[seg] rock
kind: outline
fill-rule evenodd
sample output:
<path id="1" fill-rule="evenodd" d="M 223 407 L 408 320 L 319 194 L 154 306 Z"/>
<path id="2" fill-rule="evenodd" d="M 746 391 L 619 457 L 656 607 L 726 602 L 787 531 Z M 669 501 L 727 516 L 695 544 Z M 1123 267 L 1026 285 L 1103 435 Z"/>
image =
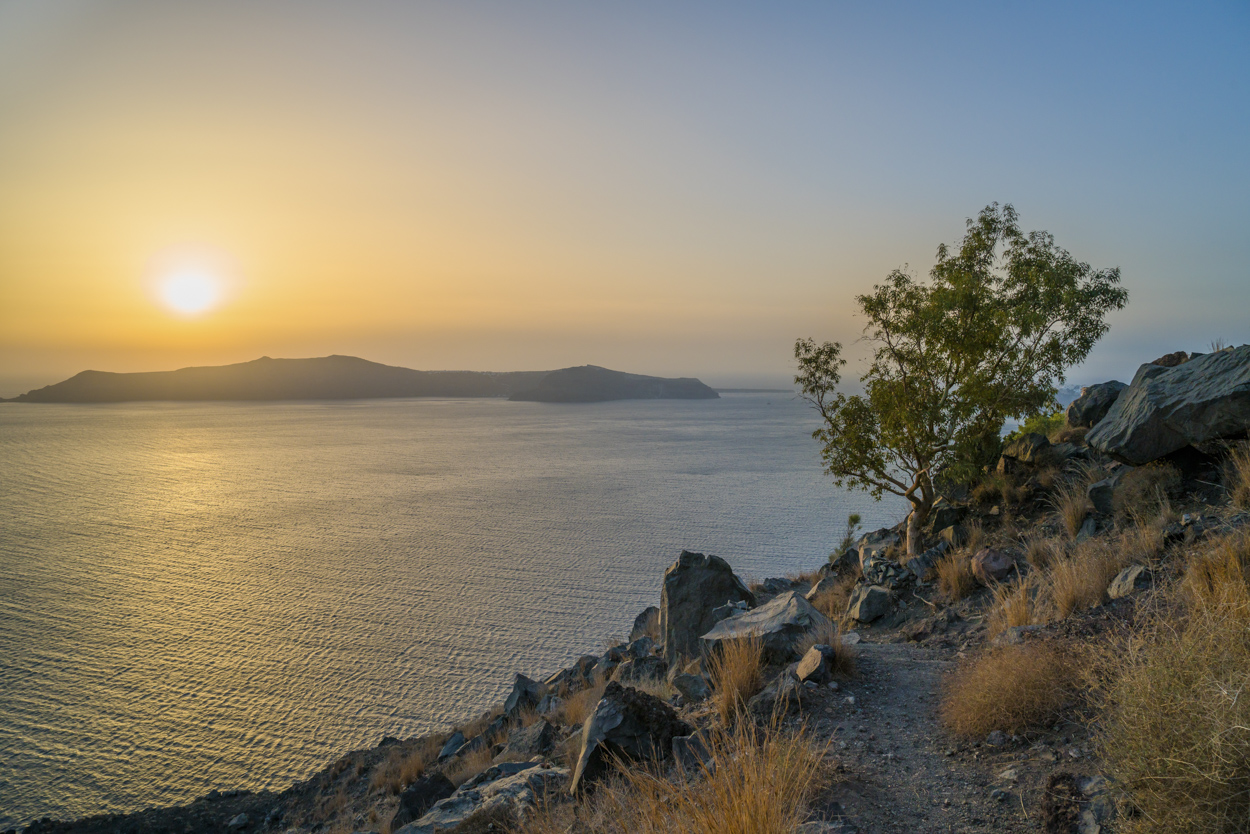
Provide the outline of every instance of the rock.
<path id="1" fill-rule="evenodd" d="M 521 712 L 528 709 L 535 709 L 545 692 L 545 686 L 518 673 L 515 677 L 513 686 L 504 704 L 504 714 L 510 718 L 517 718 Z"/>
<path id="2" fill-rule="evenodd" d="M 797 592 L 789 591 L 780 594 L 763 606 L 719 622 L 701 638 L 711 648 L 723 640 L 734 640 L 752 636 L 759 637 L 762 642 L 765 659 L 771 662 L 786 663 L 796 656 L 796 644 L 815 628 L 833 629 L 832 623 Z"/>
<path id="3" fill-rule="evenodd" d="M 841 641 L 844 645 L 851 646 L 857 645 L 862 640 L 861 635 L 854 631 L 850 631 L 842 635 Z"/>
<path id="4" fill-rule="evenodd" d="M 666 570 L 663 580 L 660 611 L 660 626 L 664 642 L 664 659 L 672 665 L 679 657 L 697 655 L 703 646 L 699 638 L 717 624 L 712 611 L 728 603 L 744 602 L 753 608 L 757 600 L 722 558 L 683 550 L 677 561 Z"/>
<path id="5" fill-rule="evenodd" d="M 805 599 L 812 601 L 817 597 L 825 593 L 831 592 L 835 590 L 839 584 L 839 580 L 837 576 L 832 574 L 827 574 L 814 583 L 810 590 L 805 595 Z"/>
<path id="6" fill-rule="evenodd" d="M 605 653 L 597 662 L 592 671 L 592 679 L 605 680 L 610 678 L 614 669 L 619 665 L 619 661 L 613 658 L 612 653 Z"/>
<path id="7" fill-rule="evenodd" d="M 792 589 L 792 583 L 787 578 L 778 578 L 774 577 L 763 580 L 760 585 L 764 594 L 777 594 Z"/>
<path id="8" fill-rule="evenodd" d="M 626 653 L 634 658 L 644 658 L 652 655 L 656 643 L 650 637 L 644 636 L 629 643 L 626 648 Z"/>
<path id="9" fill-rule="evenodd" d="M 246 827 L 249 822 L 248 816 L 244 813 L 241 813 L 230 819 L 226 824 L 227 830 L 235 831 Z"/>
<path id="10" fill-rule="evenodd" d="M 641 638 L 660 634 L 660 609 L 656 606 L 649 606 L 636 616 L 628 638 L 632 642 Z"/>
<path id="11" fill-rule="evenodd" d="M 988 746 L 997 747 L 1001 747 L 1006 745 L 1008 740 L 1006 734 L 1000 730 L 993 730 L 988 735 L 985 742 Z"/>
<path id="12" fill-rule="evenodd" d="M 1250 344 L 1236 348 L 1203 355 L 1175 367 L 1143 366 L 1106 415 L 1087 435 L 1086 440 L 1090 446 L 1120 461 L 1134 465 L 1142 465 L 1193 444 L 1244 435 L 1250 427 Z"/>
<path id="13" fill-rule="evenodd" d="M 1002 457 L 1028 464 L 1037 464 L 1045 461 L 1050 447 L 1049 440 L 1043 435 L 1031 432 L 1006 444 L 1003 449 Z"/>
<path id="14" fill-rule="evenodd" d="M 1152 575 L 1149 569 L 1145 565 L 1135 564 L 1124 569 L 1112 580 L 1107 589 L 1107 594 L 1110 599 L 1118 599 L 1129 596 L 1139 590 L 1149 587 L 1152 581 Z"/>
<path id="15" fill-rule="evenodd" d="M 457 730 L 450 736 L 441 749 L 438 758 L 440 762 L 445 760 L 453 756 L 463 747 L 466 742 L 466 737 L 461 731 Z"/>
<path id="16" fill-rule="evenodd" d="M 1113 380 L 1104 383 L 1083 387 L 1080 396 L 1069 405 L 1066 414 L 1066 421 L 1069 426 L 1091 428 L 1103 418 L 1127 385 L 1117 380 Z"/>
<path id="17" fill-rule="evenodd" d="M 598 662 L 599 658 L 591 655 L 584 655 L 578 659 L 574 665 L 551 675 L 543 682 L 546 689 L 551 692 L 563 692 L 567 693 L 581 689 L 592 680 L 595 667 Z"/>
<path id="18" fill-rule="evenodd" d="M 887 551 L 900 546 L 902 542 L 901 535 L 891 528 L 882 528 L 865 535 L 860 540 L 858 545 L 859 561 L 862 568 L 866 560 L 873 558 L 885 558 Z"/>
<path id="19" fill-rule="evenodd" d="M 1106 516 L 1111 516 L 1114 512 L 1113 500 L 1115 489 L 1118 484 L 1121 473 L 1117 473 L 1117 475 L 1100 480 L 1089 485 L 1087 489 L 1087 496 L 1096 513 Z"/>
<path id="20" fill-rule="evenodd" d="M 819 685 L 827 682 L 832 678 L 834 669 L 837 662 L 837 651 L 829 645 L 817 644 L 810 648 L 797 664 L 794 674 L 798 681 L 805 683 L 810 682 Z"/>
<path id="21" fill-rule="evenodd" d="M 615 682 L 610 682 L 583 729 L 581 747 L 570 790 L 576 792 L 608 772 L 613 756 L 630 760 L 659 761 L 671 755 L 673 737 L 690 735 L 694 730 L 679 718 L 672 708 L 659 699 Z"/>
<path id="22" fill-rule="evenodd" d="M 650 656 L 639 658 L 629 658 L 616 667 L 611 679 L 621 682 L 656 681 L 665 679 L 668 669 L 668 665 L 662 658 L 655 656 Z"/>
<path id="23" fill-rule="evenodd" d="M 672 739 L 672 752 L 677 765 L 688 772 L 699 772 L 712 758 L 712 753 L 701 732 L 685 736 L 677 736 Z"/>
<path id="24" fill-rule="evenodd" d="M 938 534 L 939 538 L 953 548 L 957 548 L 962 546 L 968 541 L 968 531 L 962 524 L 959 524 L 944 528 Z"/>
<path id="25" fill-rule="evenodd" d="M 394 831 L 424 815 L 429 808 L 439 801 L 452 795 L 457 787 L 441 773 L 427 773 L 406 788 L 399 796 L 399 806 L 391 821 L 390 829 Z"/>
<path id="26" fill-rule="evenodd" d="M 863 623 L 875 621 L 889 612 L 892 605 L 891 597 L 889 589 L 881 586 L 861 584 L 852 592 L 848 606 L 847 615 L 851 618 Z"/>
<path id="27" fill-rule="evenodd" d="M 488 816 L 494 813 L 522 816 L 537 805 L 548 794 L 558 790 L 568 781 L 569 769 L 558 767 L 544 767 L 532 762 L 520 765 L 496 765 L 463 785 L 450 796 L 435 803 L 421 818 L 394 831 L 394 834 L 431 834 L 452 830 L 476 815 Z"/>
<path id="28" fill-rule="evenodd" d="M 966 511 L 963 507 L 956 506 L 943 497 L 939 497 L 931 509 L 923 529 L 926 538 L 931 539 L 944 529 L 960 523 L 963 519 Z"/>
<path id="29" fill-rule="evenodd" d="M 1097 523 L 1094 517 L 1087 515 L 1083 521 L 1079 529 L 1075 538 L 1076 542 L 1079 543 L 1086 541 L 1093 537 L 1097 531 Z"/>
<path id="30" fill-rule="evenodd" d="M 973 575 L 981 584 L 986 585 L 1003 582 L 1015 566 L 1015 558 L 1010 554 L 996 549 L 988 548 L 983 548 L 974 555 L 971 561 L 971 571 Z"/>
<path id="31" fill-rule="evenodd" d="M 1150 364 L 1167 368 L 1175 367 L 1184 364 L 1190 360 L 1190 355 L 1184 351 L 1179 351 L 1166 354 L 1150 363 Z M 1199 356 L 1203 354 L 1196 354 L 1193 356 Z"/>
<path id="32" fill-rule="evenodd" d="M 700 675 L 681 673 L 670 676 L 669 681 L 688 702 L 695 703 L 705 700 L 712 695 L 711 688 L 704 677 Z"/>
<path id="33" fill-rule="evenodd" d="M 778 676 L 759 693 L 748 700 L 747 705 L 749 711 L 760 716 L 768 717 L 798 711 L 800 704 L 801 685 L 790 675 L 783 674 Z"/>
<path id="34" fill-rule="evenodd" d="M 533 757 L 550 753 L 554 746 L 556 732 L 554 727 L 545 720 L 541 719 L 529 726 L 513 731 L 502 751 L 494 758 L 498 761 L 513 760 L 527 760 Z"/>
<path id="35" fill-rule="evenodd" d="M 918 582 L 926 582 L 935 575 L 938 561 L 944 556 L 950 546 L 946 541 L 940 541 L 938 545 L 907 561 L 906 568 Z"/>
<path id="36" fill-rule="evenodd" d="M 870 555 L 862 563 L 862 573 L 864 582 L 873 585 L 881 585 L 893 589 L 911 580 L 911 574 L 904 566 L 888 558 L 878 555 Z"/>
<path id="37" fill-rule="evenodd" d="M 564 704 L 564 700 L 558 696 L 550 692 L 545 695 L 536 708 L 536 712 L 540 715 L 549 715 L 559 711 Z"/>

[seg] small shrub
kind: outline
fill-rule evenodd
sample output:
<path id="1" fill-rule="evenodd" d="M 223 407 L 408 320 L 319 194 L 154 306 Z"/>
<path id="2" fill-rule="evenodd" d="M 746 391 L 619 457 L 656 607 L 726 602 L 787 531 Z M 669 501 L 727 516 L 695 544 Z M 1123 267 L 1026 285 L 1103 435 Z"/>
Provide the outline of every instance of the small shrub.
<path id="1" fill-rule="evenodd" d="M 831 620 L 830 624 L 813 628 L 796 646 L 796 650 L 800 657 L 815 645 L 827 645 L 834 649 L 834 656 L 832 672 L 839 677 L 846 678 L 853 677 L 856 669 L 856 656 L 854 647 L 844 644 L 842 640 L 842 629 Z"/>
<path id="2" fill-rule="evenodd" d="M 830 561 L 833 561 L 855 545 L 857 539 L 862 525 L 862 518 L 860 514 L 856 513 L 850 513 L 847 518 L 846 524 L 842 538 L 836 550 L 830 556 Z"/>
<path id="3" fill-rule="evenodd" d="M 944 724 L 954 733 L 969 738 L 982 738 L 994 730 L 1017 733 L 1052 721 L 1071 697 L 1077 682 L 1077 670 L 1070 656 L 1052 643 L 1040 641 L 994 649 L 959 667 L 947 680 L 940 712 Z"/>
<path id="4" fill-rule="evenodd" d="M 1004 509 L 1022 504 L 1029 497 L 1030 491 L 1027 485 L 1020 483 L 1015 476 L 994 471 L 988 474 L 972 488 L 971 497 L 973 502 L 984 507 L 999 505 Z"/>
<path id="5" fill-rule="evenodd" d="M 1032 573 L 1015 581 L 994 586 L 993 591 L 993 602 L 987 618 L 987 626 L 991 637 L 999 635 L 1010 628 L 1036 624 L 1043 622 L 1041 585 L 1038 573 Z"/>
<path id="6" fill-rule="evenodd" d="M 977 589 L 977 583 L 971 572 L 970 549 L 961 550 L 948 554 L 938 561 L 936 568 L 938 577 L 938 588 L 948 601 L 953 602 L 963 599 L 972 594 Z"/>
<path id="7" fill-rule="evenodd" d="M 1054 539 L 1047 537 L 1035 537 L 1028 540 L 1025 544 L 1025 560 L 1034 569 L 1040 571 L 1048 568 L 1062 555 L 1062 546 Z"/>
<path id="8" fill-rule="evenodd" d="M 1058 515 L 1062 528 L 1072 538 L 1076 537 L 1093 507 L 1088 497 L 1083 478 L 1076 481 L 1060 484 L 1054 491 L 1051 501 Z"/>
<path id="9" fill-rule="evenodd" d="M 1232 447 L 1226 470 L 1226 483 L 1232 504 L 1238 508 L 1250 510 L 1250 443 L 1242 443 Z"/>
<path id="10" fill-rule="evenodd" d="M 1066 416 L 1064 410 L 1060 409 L 1030 416 L 1017 428 L 1003 439 L 1005 444 L 1031 433 L 1036 433 L 1047 437 L 1063 428 L 1065 424 Z"/>
<path id="11" fill-rule="evenodd" d="M 1210 548 L 1191 557 L 1180 586 L 1183 598 L 1190 606 L 1199 609 L 1237 609 L 1243 606 L 1250 606 L 1250 534 L 1239 534 L 1214 542 Z"/>
<path id="12" fill-rule="evenodd" d="M 1112 500 L 1116 518 L 1122 521 L 1136 520 L 1140 523 L 1157 517 L 1169 507 L 1168 498 L 1177 494 L 1183 481 L 1179 470 L 1170 464 L 1156 462 L 1130 470 L 1121 478 Z"/>
<path id="13" fill-rule="evenodd" d="M 757 636 L 742 639 L 721 641 L 716 651 L 710 658 L 710 677 L 714 688 L 712 699 L 713 706 L 723 722 L 730 723 L 740 711 L 744 711 L 748 700 L 763 688 L 763 643 Z"/>
<path id="14" fill-rule="evenodd" d="M 1124 553 L 1119 547 L 1107 545 L 1101 542 L 1089 541 L 1077 546 L 1069 557 L 1055 562 L 1050 569 L 1049 582 L 1050 595 L 1057 617 L 1061 619 L 1068 617 L 1073 611 L 1094 607 L 1104 600 L 1107 587 L 1111 581 L 1128 564 Z"/>

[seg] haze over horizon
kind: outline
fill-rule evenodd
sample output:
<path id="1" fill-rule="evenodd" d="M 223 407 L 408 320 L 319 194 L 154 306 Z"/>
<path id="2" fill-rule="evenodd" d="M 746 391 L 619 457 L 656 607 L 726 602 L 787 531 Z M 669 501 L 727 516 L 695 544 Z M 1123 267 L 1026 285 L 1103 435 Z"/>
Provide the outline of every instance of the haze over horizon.
<path id="1" fill-rule="evenodd" d="M 533 370 L 592 364 L 643 374 L 697 377 L 716 387 L 788 385 L 796 336 L 855 342 L 854 298 L 901 264 L 926 275 L 938 244 L 959 239 L 965 220 L 993 201 L 1014 203 L 1025 229 L 1046 229 L 1080 261 L 1122 269 L 1131 302 L 1071 381 L 1123 378 L 1160 352 L 1250 341 L 1250 164 L 1244 150 L 1250 126 L 1250 7 L 1229 1 L 1178 10 L 1159 4 L 1065 4 L 1038 11 L 985 4 L 886 3 L 866 8 L 800 3 L 781 6 L 520 4 L 160 3 L 53 0 L 0 4 L 0 397 L 59 381 L 82 370 L 143 371 L 339 353 L 421 370 Z"/>

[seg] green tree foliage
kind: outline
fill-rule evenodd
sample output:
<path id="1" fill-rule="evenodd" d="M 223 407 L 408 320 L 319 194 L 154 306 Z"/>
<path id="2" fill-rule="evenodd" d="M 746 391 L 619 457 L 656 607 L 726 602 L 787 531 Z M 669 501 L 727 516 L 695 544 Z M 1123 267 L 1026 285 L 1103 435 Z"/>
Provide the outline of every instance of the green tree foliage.
<path id="1" fill-rule="evenodd" d="M 957 250 L 941 245 L 927 284 L 895 269 L 884 282 L 856 300 L 867 322 L 863 334 L 872 348 L 871 363 L 861 378 L 863 394 L 838 392 L 844 362 L 841 343 L 799 339 L 794 347 L 802 396 L 820 413 L 823 423 L 812 435 L 821 443 L 824 468 L 838 486 L 865 490 L 879 500 L 887 491 L 910 501 L 908 553 L 915 554 L 921 529 L 935 500 L 935 477 L 968 477 L 987 449 L 996 450 L 1005 419 L 1029 417 L 1051 407 L 1067 368 L 1081 361 L 1107 329 L 1106 315 L 1127 303 L 1118 268 L 1098 270 L 1075 260 L 1045 232 L 1022 233 L 1013 206 L 992 204 L 971 220 Z"/>

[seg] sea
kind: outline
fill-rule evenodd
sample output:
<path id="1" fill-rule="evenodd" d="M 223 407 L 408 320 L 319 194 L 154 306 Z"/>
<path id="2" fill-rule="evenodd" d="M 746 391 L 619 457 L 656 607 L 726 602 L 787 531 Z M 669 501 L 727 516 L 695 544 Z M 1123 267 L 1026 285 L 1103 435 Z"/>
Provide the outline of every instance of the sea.
<path id="1" fill-rule="evenodd" d="M 448 727 L 501 701 L 515 672 L 541 677 L 625 634 L 639 610 L 658 603 L 662 573 L 683 548 L 722 555 L 748 581 L 818 567 L 842 536 L 848 513 L 861 513 L 868 529 L 901 520 L 903 505 L 839 490 L 822 474 L 813 412 L 790 393 L 743 393 L 708 401 L 647 401 L 562 405 L 483 399 L 423 399 L 284 403 L 156 403 L 97 405 L 0 404 L 0 830 L 48 817 L 65 819 L 184 803 L 215 789 L 276 789 L 307 777 L 347 751 Z"/>

